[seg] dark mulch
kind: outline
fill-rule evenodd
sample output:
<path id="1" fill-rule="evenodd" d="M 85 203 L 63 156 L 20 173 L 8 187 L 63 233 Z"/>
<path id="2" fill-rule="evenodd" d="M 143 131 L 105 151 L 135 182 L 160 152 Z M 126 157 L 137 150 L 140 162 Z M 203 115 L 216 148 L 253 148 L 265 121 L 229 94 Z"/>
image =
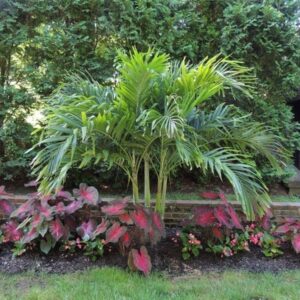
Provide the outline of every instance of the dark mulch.
<path id="1" fill-rule="evenodd" d="M 229 258 L 221 258 L 210 253 L 202 252 L 199 257 L 186 261 L 181 260 L 180 246 L 171 241 L 171 236 L 174 236 L 174 230 L 168 230 L 168 237 L 149 251 L 152 258 L 153 270 L 165 272 L 172 276 L 178 276 L 188 274 L 198 274 L 210 271 L 215 272 L 222 272 L 226 270 L 243 270 L 253 272 L 267 272 L 277 273 L 282 271 L 300 269 L 300 255 L 295 254 L 291 248 L 286 245 L 284 255 L 273 259 L 264 257 L 259 248 L 252 248 L 250 252 L 243 252 Z M 52 273 L 67 273 L 77 271 L 81 271 L 88 268 L 95 267 L 113 266 L 123 268 L 127 268 L 127 261 L 126 257 L 122 257 L 117 251 L 113 251 L 104 255 L 103 257 L 94 262 L 79 252 L 73 254 L 65 252 L 54 251 L 47 256 L 35 251 L 27 252 L 22 257 L 12 258 L 11 247 L 7 245 L 0 245 L 0 272 L 12 274 L 28 271 Z"/>

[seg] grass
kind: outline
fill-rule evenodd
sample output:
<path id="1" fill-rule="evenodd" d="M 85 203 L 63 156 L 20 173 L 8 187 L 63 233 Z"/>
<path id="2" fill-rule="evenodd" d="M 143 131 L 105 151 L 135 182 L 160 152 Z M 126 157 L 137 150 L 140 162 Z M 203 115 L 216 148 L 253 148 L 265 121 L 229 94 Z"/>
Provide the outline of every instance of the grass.
<path id="1" fill-rule="evenodd" d="M 184 299 L 190 300 L 194 299 L 213 300 L 219 299 L 242 300 L 258 299 L 264 300 L 279 300 L 283 299 L 290 300 L 296 300 L 300 299 L 300 271 L 294 271 L 286 272 L 276 275 L 268 273 L 261 274 L 257 274 L 242 272 L 226 272 L 221 274 L 211 273 L 200 275 L 196 277 L 189 277 L 173 279 L 169 279 L 160 274 L 153 274 L 147 278 L 121 270 L 112 268 L 103 268 L 83 272 L 64 275 L 60 275 L 34 274 L 28 273 L 17 275 L 8 275 L 0 274 L 0 300 L 10 300 L 14 299 L 23 300 L 85 300 L 118 299 L 116 300 L 134 299 L 153 300 Z"/>

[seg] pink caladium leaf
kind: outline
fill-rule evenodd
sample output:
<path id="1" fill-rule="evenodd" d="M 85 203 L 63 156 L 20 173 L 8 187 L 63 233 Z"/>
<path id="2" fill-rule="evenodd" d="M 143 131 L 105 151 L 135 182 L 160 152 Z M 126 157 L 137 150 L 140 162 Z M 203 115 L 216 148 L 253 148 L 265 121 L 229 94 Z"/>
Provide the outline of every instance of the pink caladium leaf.
<path id="1" fill-rule="evenodd" d="M 194 216 L 194 220 L 197 226 L 198 225 L 204 227 L 210 226 L 216 222 L 216 218 L 214 214 L 214 212 L 212 208 L 208 206 L 205 206 L 195 209 Z"/>
<path id="2" fill-rule="evenodd" d="M 57 241 L 64 236 L 65 232 L 65 228 L 60 219 L 58 218 L 56 218 L 56 219 L 50 222 L 50 227 L 49 225 L 50 231 L 50 232 L 53 238 Z"/>
<path id="3" fill-rule="evenodd" d="M 201 197 L 206 198 L 204 199 L 214 200 L 219 198 L 219 193 L 211 192 L 202 192 L 201 195 Z"/>
<path id="4" fill-rule="evenodd" d="M 74 189 L 74 195 L 79 198 L 78 199 L 83 201 L 85 203 L 92 205 L 98 205 L 99 201 L 99 195 L 98 191 L 95 187 L 89 186 L 83 183 L 82 182 L 79 187 L 79 189 Z"/>
<path id="5" fill-rule="evenodd" d="M 94 220 L 90 219 L 88 221 L 84 222 L 77 228 L 77 232 L 82 239 L 86 241 L 93 237 L 93 234 L 96 228 L 96 224 Z"/>
<path id="6" fill-rule="evenodd" d="M 132 225 L 133 224 L 133 220 L 132 219 L 128 213 L 124 213 L 124 214 L 118 216 L 118 217 L 120 221 L 120 222 L 124 223 L 128 225 Z"/>
<path id="7" fill-rule="evenodd" d="M 34 206 L 33 205 L 35 201 L 34 199 L 30 199 L 21 205 L 15 210 L 11 213 L 10 217 L 12 218 L 17 217 L 22 217 L 27 214 L 27 213 L 32 211 Z"/>
<path id="8" fill-rule="evenodd" d="M 101 223 L 97 226 L 93 234 L 95 237 L 103 233 L 107 230 L 109 223 L 107 220 L 103 219 L 102 219 Z"/>
<path id="9" fill-rule="evenodd" d="M 130 235 L 127 230 L 121 238 L 120 237 L 120 242 L 123 247 L 127 248 L 131 245 L 132 239 L 131 235 Z"/>
<path id="10" fill-rule="evenodd" d="M 73 198 L 70 192 L 65 191 L 61 188 L 56 192 L 55 196 L 61 198 L 63 198 L 69 200 L 73 200 Z"/>
<path id="11" fill-rule="evenodd" d="M 15 221 L 14 220 L 10 220 L 10 221 L 3 225 L 2 230 L 3 228 L 4 237 L 4 241 L 8 242 L 9 241 L 14 242 L 18 241 L 22 238 L 23 234 L 22 230 L 20 229 L 18 229 L 19 224 Z"/>
<path id="12" fill-rule="evenodd" d="M 289 232 L 290 230 L 290 225 L 289 223 L 285 223 L 285 224 L 278 226 L 275 231 L 277 233 L 285 234 Z"/>
<path id="13" fill-rule="evenodd" d="M 120 226 L 120 223 L 116 222 L 107 230 L 106 235 L 106 243 L 117 243 L 122 236 L 124 235 L 127 230 L 127 227 L 123 226 Z"/>
<path id="14" fill-rule="evenodd" d="M 109 204 L 102 207 L 101 209 L 103 213 L 109 216 L 117 216 L 125 214 L 125 209 L 127 206 L 128 199 L 123 199 L 123 200 L 119 200 L 113 201 Z"/>
<path id="15" fill-rule="evenodd" d="M 261 220 L 261 224 L 263 228 L 263 229 L 268 230 L 271 228 L 271 221 L 272 213 L 270 209 L 268 209 L 264 215 Z"/>
<path id="16" fill-rule="evenodd" d="M 36 228 L 31 228 L 23 237 L 21 240 L 22 243 L 25 244 L 29 243 L 33 240 L 39 236 L 39 234 Z"/>
<path id="17" fill-rule="evenodd" d="M 63 202 L 60 202 L 56 204 L 54 209 L 56 214 L 63 215 L 65 212 L 65 206 Z"/>
<path id="18" fill-rule="evenodd" d="M 146 246 L 142 246 L 139 251 L 135 249 L 133 249 L 131 250 L 132 260 L 134 265 L 137 269 L 141 271 L 146 275 L 148 275 L 151 271 L 152 266 L 151 264 L 151 260 L 147 250 L 145 247 Z"/>
<path id="19" fill-rule="evenodd" d="M 26 187 L 37 187 L 39 183 L 37 182 L 39 181 L 33 180 L 23 185 Z"/>
<path id="20" fill-rule="evenodd" d="M 72 214 L 81 208 L 82 208 L 83 204 L 81 200 L 75 200 L 73 201 L 65 207 L 65 212 L 68 214 Z"/>
<path id="21" fill-rule="evenodd" d="M 47 204 L 41 205 L 43 204 L 38 204 L 37 207 L 38 212 L 47 220 L 51 220 L 52 219 L 52 215 L 54 211 L 53 207 L 52 207 Z"/>
<path id="22" fill-rule="evenodd" d="M 0 199 L 0 210 L 2 210 L 5 215 L 10 215 L 15 209 L 14 205 L 9 201 L 4 199 Z"/>
<path id="23" fill-rule="evenodd" d="M 232 206 L 231 205 L 227 205 L 227 210 L 229 217 L 230 215 L 231 221 L 232 223 L 235 228 L 243 230 L 245 228 L 242 225 L 239 217 Z"/>
<path id="24" fill-rule="evenodd" d="M 165 228 L 164 223 L 161 218 L 160 214 L 156 212 L 152 212 L 151 215 L 152 224 L 153 224 L 156 230 L 158 230 L 161 235 L 161 236 L 165 236 Z"/>
<path id="25" fill-rule="evenodd" d="M 32 219 L 30 226 L 33 228 L 34 226 L 35 228 L 38 227 L 42 223 L 44 219 L 42 215 L 40 214 L 35 214 Z"/>
<path id="26" fill-rule="evenodd" d="M 296 234 L 292 239 L 292 245 L 296 253 L 299 254 L 300 252 L 300 234 Z"/>
<path id="27" fill-rule="evenodd" d="M 215 217 L 216 217 L 220 224 L 226 226 L 228 228 L 232 228 L 232 226 L 229 220 L 224 206 L 218 205 L 214 210 Z"/>
<path id="28" fill-rule="evenodd" d="M 136 209 L 130 213 L 130 215 L 136 225 L 137 226 L 141 229 L 145 230 L 147 232 L 149 229 L 150 222 L 149 221 L 149 216 L 146 210 L 140 206 L 136 206 Z"/>

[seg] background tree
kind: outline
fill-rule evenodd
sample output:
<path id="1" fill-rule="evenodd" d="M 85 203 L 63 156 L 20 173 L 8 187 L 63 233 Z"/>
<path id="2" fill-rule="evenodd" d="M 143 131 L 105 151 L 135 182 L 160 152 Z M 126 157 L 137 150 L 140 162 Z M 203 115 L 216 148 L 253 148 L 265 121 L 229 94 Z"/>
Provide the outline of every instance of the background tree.
<path id="1" fill-rule="evenodd" d="M 18 174 L 26 173 L 29 159 L 23 154 L 31 142 L 29 124 L 26 136 L 17 133 L 16 129 L 25 124 L 24 115 L 36 108 L 42 106 L 48 96 L 63 82 L 67 80 L 66 74 L 81 72 L 91 74 L 94 79 L 109 86 L 114 79 L 116 69 L 114 58 L 118 49 L 129 50 L 133 45 L 139 50 L 146 50 L 150 46 L 169 54 L 172 59 L 182 60 L 185 56 L 191 63 L 196 63 L 207 56 L 211 57 L 218 53 L 246 62 L 246 66 L 253 67 L 258 79 L 255 86 L 256 94 L 252 99 L 239 95 L 239 101 L 233 101 L 231 93 L 226 93 L 223 99 L 218 98 L 221 102 L 225 100 L 238 106 L 246 112 L 251 112 L 254 119 L 274 128 L 274 133 L 279 134 L 286 148 L 292 153 L 299 145 L 298 125 L 293 121 L 293 116 L 285 101 L 295 96 L 298 88 L 300 59 L 299 18 L 299 1 L 274 0 L 262 1 L 231 0 L 221 1 L 193 0 L 189 1 L 165 0 L 153 0 L 98 1 L 90 0 L 75 1 L 63 0 L 50 1 L 34 0 L 23 1 L 2 0 L 0 15 L 0 71 L 1 75 L 0 118 L 1 125 L 6 122 L 5 131 L 3 126 L 0 133 L 1 148 L 0 177 L 16 178 Z M 259 157 L 255 160 L 265 178 L 278 180 L 278 175 Z M 282 117 L 273 113 L 282 110 Z"/>

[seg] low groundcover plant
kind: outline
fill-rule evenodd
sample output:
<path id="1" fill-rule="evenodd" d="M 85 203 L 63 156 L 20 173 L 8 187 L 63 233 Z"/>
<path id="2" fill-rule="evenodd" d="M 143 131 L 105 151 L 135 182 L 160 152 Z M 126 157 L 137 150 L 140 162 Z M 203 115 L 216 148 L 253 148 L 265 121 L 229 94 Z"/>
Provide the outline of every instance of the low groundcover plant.
<path id="1" fill-rule="evenodd" d="M 277 225 L 272 220 L 272 216 L 269 211 L 262 217 L 250 222 L 241 220 L 246 216 L 241 216 L 236 213 L 233 207 L 227 200 L 223 193 L 217 193 L 208 192 L 202 193 L 202 197 L 209 199 L 221 199 L 221 204 L 215 207 L 208 206 L 202 206 L 194 210 L 193 219 L 184 222 L 185 226 L 181 231 L 177 233 L 177 237 L 172 240 L 177 243 L 181 241 L 183 259 L 189 259 L 190 257 L 200 255 L 200 249 L 226 257 L 232 256 L 241 251 L 250 251 L 251 246 L 256 247 L 260 247 L 263 254 L 268 257 L 275 257 L 283 254 L 281 245 L 285 242 L 290 241 L 296 253 L 300 253 L 300 222 L 291 218 L 287 218 Z"/>

